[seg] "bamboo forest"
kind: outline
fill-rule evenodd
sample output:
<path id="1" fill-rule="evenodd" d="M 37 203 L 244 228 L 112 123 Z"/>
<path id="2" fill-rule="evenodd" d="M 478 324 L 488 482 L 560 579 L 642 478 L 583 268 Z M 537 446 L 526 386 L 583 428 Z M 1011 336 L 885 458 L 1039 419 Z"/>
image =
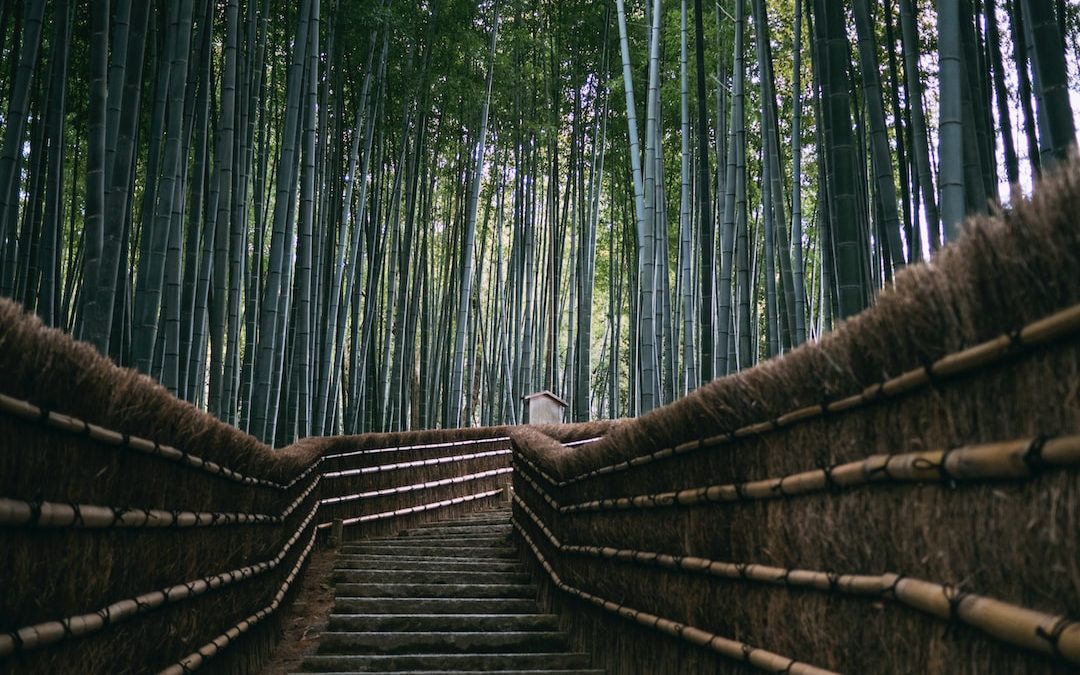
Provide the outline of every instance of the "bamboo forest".
<path id="1" fill-rule="evenodd" d="M 278 447 L 303 436 L 523 423 L 525 396 L 547 389 L 567 403 L 567 422 L 636 416 L 671 402 L 707 382 L 790 352 L 871 305 L 899 271 L 958 237 L 967 214 L 1000 212 L 1073 151 L 1080 100 L 1080 3 L 1070 0 L 299 0 L 3 0 L 0 21 L 0 293 L 220 419 Z"/>

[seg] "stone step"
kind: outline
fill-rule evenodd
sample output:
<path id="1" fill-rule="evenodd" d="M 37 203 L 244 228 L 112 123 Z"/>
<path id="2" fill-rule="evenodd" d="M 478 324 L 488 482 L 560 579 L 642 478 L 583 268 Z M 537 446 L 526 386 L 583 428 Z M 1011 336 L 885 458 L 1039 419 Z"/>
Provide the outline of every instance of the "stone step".
<path id="1" fill-rule="evenodd" d="M 472 614 L 521 614 L 539 611 L 534 598 L 381 598 L 365 597 L 346 597 L 340 590 L 334 609 L 334 614 L 445 614 L 449 615 Z"/>
<path id="2" fill-rule="evenodd" d="M 526 584 L 530 582 L 530 576 L 525 572 L 473 570 L 428 570 L 388 569 L 381 566 L 375 569 L 370 568 L 350 569 L 335 568 L 333 577 L 336 582 L 353 583 L 371 582 L 380 583 L 415 583 L 432 584 L 465 583 Z"/>
<path id="3" fill-rule="evenodd" d="M 457 547 L 505 547 L 511 544 L 508 536 L 453 536 L 400 537 L 369 539 L 358 545 L 401 546 L 430 546 Z"/>
<path id="4" fill-rule="evenodd" d="M 369 569 L 373 568 L 384 569 L 388 568 L 414 571 L 434 570 L 485 571 L 498 572 L 502 571 L 525 572 L 525 566 L 520 562 L 507 559 L 496 559 L 474 560 L 458 558 L 446 558 L 431 556 L 392 556 L 365 554 L 340 555 L 336 563 L 338 569 Z"/>
<path id="5" fill-rule="evenodd" d="M 400 598 L 535 598 L 536 588 L 530 584 L 476 584 L 462 583 L 458 584 L 388 583 L 362 582 L 358 583 L 337 583 L 337 594 L 345 597 Z"/>
<path id="6" fill-rule="evenodd" d="M 429 654 L 524 653 L 558 652 L 568 649 L 567 634 L 562 632 L 548 631 L 501 632 L 494 631 L 480 632 L 440 631 L 436 632 L 397 631 L 393 632 L 323 632 L 320 641 L 319 654 Z"/>
<path id="7" fill-rule="evenodd" d="M 552 631 L 558 629 L 558 616 L 550 614 L 368 614 L 364 615 L 330 614 L 328 629 L 338 631 L 495 631 L 501 630 L 518 632 L 525 631 Z"/>
<path id="8" fill-rule="evenodd" d="M 536 670 L 577 670 L 590 668 L 589 657 L 586 653 L 511 653 L 507 654 L 435 654 L 413 655 L 314 655 L 307 658 L 302 666 L 306 672 L 349 672 L 353 673 L 419 671 L 448 671 L 452 672 L 471 671 L 489 672 L 494 671 L 524 672 Z"/>
<path id="9" fill-rule="evenodd" d="M 346 555 L 359 554 L 398 555 L 424 557 L 463 558 L 473 560 L 484 558 L 500 558 L 504 559 L 517 557 L 517 550 L 511 547 L 474 547 L 468 546 L 454 547 L 394 544 L 361 544 L 343 546 L 342 551 Z"/>
<path id="10" fill-rule="evenodd" d="M 433 523 L 429 526 L 423 526 L 403 531 L 396 536 L 401 537 L 447 535 L 462 535 L 466 536 L 479 535 L 499 535 L 508 533 L 513 529 L 509 524 L 487 525 L 470 525 Z"/>

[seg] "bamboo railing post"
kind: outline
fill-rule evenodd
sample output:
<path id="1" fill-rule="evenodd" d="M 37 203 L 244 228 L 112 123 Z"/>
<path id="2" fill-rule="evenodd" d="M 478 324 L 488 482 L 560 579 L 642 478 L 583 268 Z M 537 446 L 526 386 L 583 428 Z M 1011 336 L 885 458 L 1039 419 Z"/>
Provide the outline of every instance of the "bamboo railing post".
<path id="1" fill-rule="evenodd" d="M 341 545 L 343 538 L 343 520 L 340 518 L 335 518 L 332 523 L 330 542 L 330 547 L 336 549 Z"/>

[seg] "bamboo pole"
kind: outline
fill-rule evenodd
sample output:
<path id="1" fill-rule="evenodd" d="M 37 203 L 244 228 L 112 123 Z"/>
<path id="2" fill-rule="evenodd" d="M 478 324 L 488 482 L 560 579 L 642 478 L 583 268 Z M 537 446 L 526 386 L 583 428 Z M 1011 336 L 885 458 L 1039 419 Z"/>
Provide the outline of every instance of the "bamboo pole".
<path id="1" fill-rule="evenodd" d="M 334 460 L 363 455 L 414 450 L 435 449 L 503 442 L 509 444 L 510 440 L 509 436 L 499 436 L 495 437 L 432 443 L 398 446 L 392 446 L 360 450 L 334 454 L 324 455 L 322 460 Z M 579 443 L 588 441 L 579 441 Z"/>
<path id="2" fill-rule="evenodd" d="M 722 562 L 693 556 L 600 546 L 568 544 L 560 541 L 523 498 L 515 494 L 514 501 L 544 535 L 558 552 L 651 566 L 709 576 L 883 599 L 891 599 L 928 614 L 974 627 L 999 640 L 1018 647 L 1058 657 L 1074 664 L 1080 664 L 1080 623 L 1063 616 L 1046 613 L 960 590 L 955 586 L 927 581 L 888 572 L 878 575 L 791 569 L 759 564 Z M 534 488 L 543 497 L 544 493 L 530 480 Z"/>
<path id="3" fill-rule="evenodd" d="M 380 520 L 432 510 L 486 498 L 500 494 L 503 489 L 496 489 L 418 506 L 404 508 L 391 511 L 359 516 L 342 520 L 343 526 L 349 526 L 360 523 Z M 318 529 L 326 529 L 332 526 L 331 521 L 318 524 Z"/>
<path id="4" fill-rule="evenodd" d="M 513 468 L 507 467 L 481 472 L 405 486 L 386 488 L 353 494 L 322 499 L 320 503 L 326 505 L 373 498 L 455 484 L 512 473 Z"/>
<path id="5" fill-rule="evenodd" d="M 837 675 L 832 671 L 820 668 L 691 626 L 626 606 L 589 593 L 564 582 L 548 562 L 532 539 L 516 519 L 512 522 L 516 530 L 528 545 L 543 569 L 547 572 L 555 586 L 561 591 L 587 601 L 604 610 L 663 633 L 717 653 L 731 659 L 742 661 L 756 668 L 774 673 L 790 673 L 794 675 Z"/>
<path id="6" fill-rule="evenodd" d="M 258 576 L 276 568 L 287 555 L 302 533 L 314 519 L 319 507 L 317 503 L 273 559 L 215 575 L 175 585 L 116 602 L 94 612 L 36 624 L 18 629 L 12 632 L 0 634 L 0 658 L 19 652 L 26 652 L 74 637 L 79 637 L 97 632 L 111 625 L 167 604 L 189 599 L 226 586 Z M 317 534 L 313 529 L 311 542 Z"/>
<path id="7" fill-rule="evenodd" d="M 0 526 L 26 526 L 44 528 L 66 528 L 93 529 L 116 528 L 178 528 L 213 527 L 235 525 L 281 525 L 308 497 L 320 483 L 321 476 L 313 481 L 301 494 L 278 515 L 226 512 L 201 512 L 119 507 L 57 502 L 30 502 L 0 497 Z"/>
<path id="8" fill-rule="evenodd" d="M 1029 324 L 1021 329 L 940 358 L 929 365 L 919 367 L 877 384 L 866 387 L 863 391 L 835 401 L 801 407 L 772 419 L 749 424 L 725 433 L 664 448 L 658 451 L 596 468 L 558 482 L 560 488 L 592 478 L 652 463 L 670 457 L 725 445 L 741 439 L 787 428 L 801 422 L 858 409 L 880 401 L 897 397 L 945 380 L 957 377 L 1006 360 L 1061 339 L 1080 333 L 1080 305 L 1075 305 Z"/>
<path id="9" fill-rule="evenodd" d="M 594 500 L 557 507 L 560 513 L 593 512 L 636 508 L 644 509 L 781 498 L 820 492 L 834 488 L 846 488 L 886 482 L 930 482 L 1030 478 L 1043 469 L 1059 469 L 1080 464 L 1080 433 L 1056 438 L 1037 437 L 944 449 L 887 455 L 873 455 L 865 459 L 784 476 L 746 482 L 704 486 L 664 492 Z"/>
<path id="10" fill-rule="evenodd" d="M 197 669 L 230 645 L 234 640 L 277 610 L 308 557 L 315 544 L 316 536 L 314 532 L 311 539 L 282 584 L 271 603 L 235 625 L 227 631 L 174 664 L 161 671 L 158 675 L 184 675 Z"/>
<path id="11" fill-rule="evenodd" d="M 87 437 L 105 444 L 127 448 L 146 454 L 153 455 L 242 484 L 266 487 L 283 490 L 291 485 L 284 485 L 265 479 L 246 475 L 200 457 L 186 453 L 172 446 L 162 445 L 155 441 L 106 429 L 74 417 L 51 411 L 0 393 L 0 411 L 26 420 L 37 421 L 51 428 Z"/>
<path id="12" fill-rule="evenodd" d="M 407 468 L 445 464 L 492 457 L 510 455 L 512 451 L 508 449 L 498 450 L 443 457 L 434 458 L 351 469 L 324 473 L 323 478 L 336 478 L 385 472 Z"/>

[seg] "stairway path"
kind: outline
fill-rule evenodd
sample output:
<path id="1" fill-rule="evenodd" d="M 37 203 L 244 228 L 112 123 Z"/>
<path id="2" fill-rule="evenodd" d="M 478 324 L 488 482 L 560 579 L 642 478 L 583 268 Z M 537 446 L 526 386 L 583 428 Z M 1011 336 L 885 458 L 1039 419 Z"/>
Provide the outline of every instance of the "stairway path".
<path id="1" fill-rule="evenodd" d="M 566 634 L 558 630 L 557 616 L 541 613 L 535 599 L 538 591 L 512 545 L 509 508 L 476 512 L 453 521 L 436 522 L 402 532 L 397 536 L 366 540 L 343 546 L 335 569 L 336 593 L 335 606 L 317 653 L 307 657 L 301 666 L 304 671 L 338 674 L 370 672 L 437 675 L 443 673 L 498 675 L 525 673 L 536 675 L 603 675 L 604 671 L 591 668 L 589 654 L 571 651 Z"/>

